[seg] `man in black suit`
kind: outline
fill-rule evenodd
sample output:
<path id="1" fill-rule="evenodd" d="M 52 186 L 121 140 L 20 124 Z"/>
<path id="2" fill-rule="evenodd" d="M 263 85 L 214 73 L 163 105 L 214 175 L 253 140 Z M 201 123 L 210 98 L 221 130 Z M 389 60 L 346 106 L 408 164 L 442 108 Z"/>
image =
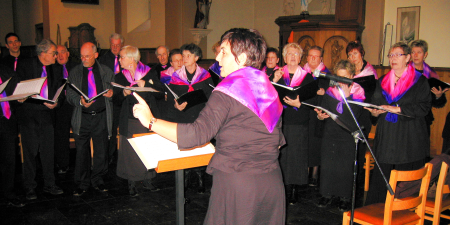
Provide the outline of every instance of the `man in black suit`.
<path id="1" fill-rule="evenodd" d="M 159 61 L 159 63 L 151 68 L 151 69 L 156 71 L 159 79 L 160 79 L 160 75 L 161 71 L 168 69 L 170 67 L 168 58 L 169 54 L 169 48 L 166 46 L 160 45 L 162 46 L 158 46 L 155 52 L 156 55 Z"/>
<path id="2" fill-rule="evenodd" d="M 122 69 L 119 62 L 119 54 L 121 49 L 124 45 L 124 38 L 119 34 L 115 33 L 110 36 L 109 42 L 110 40 L 110 49 L 107 53 L 100 57 L 99 62 L 107 66 L 116 74 L 120 73 Z M 112 135 L 108 142 L 108 158 L 110 163 L 112 162 L 113 156 L 117 149 L 117 131 L 119 124 L 119 119 L 121 107 L 121 103 L 113 102 L 113 116 Z"/>
<path id="3" fill-rule="evenodd" d="M 18 132 L 17 116 L 15 110 L 18 103 L 17 101 L 12 101 L 10 102 L 4 102 L 0 103 L 0 153 L 0 174 L 3 192 L 8 204 L 17 207 L 23 207 L 24 203 L 16 196 L 14 186 L 15 177 L 16 147 Z M 13 92 L 19 80 L 13 70 L 4 65 L 0 65 L 0 84 L 4 84 L 9 78 L 10 80 L 4 91 L 1 93 L 1 97 L 12 95 Z"/>
<path id="4" fill-rule="evenodd" d="M 58 170 L 58 174 L 65 174 L 69 168 L 70 140 L 70 126 L 73 107 L 65 100 L 60 102 L 60 106 L 55 109 L 56 113 L 55 118 L 55 158 L 56 166 Z M 69 60 L 70 53 L 65 46 L 59 45 L 57 47 L 57 64 L 62 72 L 62 77 L 67 80 L 69 72 L 73 67 L 77 65 L 75 62 Z M 65 88 L 67 89 L 67 85 Z"/>
<path id="5" fill-rule="evenodd" d="M 17 67 L 21 64 L 26 57 L 20 54 L 21 41 L 18 35 L 14 33 L 8 33 L 5 37 L 5 45 L 8 50 L 9 50 L 9 55 L 7 55 L 2 59 L 2 63 L 11 69 L 15 71 L 16 71 Z"/>
<path id="6" fill-rule="evenodd" d="M 31 98 L 23 99 L 18 101 L 24 103 L 19 106 L 19 121 L 23 150 L 23 156 L 24 160 L 23 167 L 24 186 L 27 200 L 32 200 L 37 198 L 35 190 L 37 184 L 35 180 L 36 170 L 36 157 L 39 152 L 42 166 L 44 181 L 44 187 L 43 191 L 55 195 L 63 194 L 63 190 L 55 185 L 54 166 L 54 115 L 55 109 L 60 101 L 65 99 L 61 95 L 57 102 L 52 104 L 44 101 Z M 43 97 L 53 98 L 57 90 L 63 83 L 62 71 L 54 65 L 57 53 L 55 44 L 50 40 L 44 38 L 36 47 L 37 57 L 25 59 L 22 64 L 18 64 L 17 73 L 21 80 L 28 80 L 43 77 L 47 77 L 40 94 Z"/>

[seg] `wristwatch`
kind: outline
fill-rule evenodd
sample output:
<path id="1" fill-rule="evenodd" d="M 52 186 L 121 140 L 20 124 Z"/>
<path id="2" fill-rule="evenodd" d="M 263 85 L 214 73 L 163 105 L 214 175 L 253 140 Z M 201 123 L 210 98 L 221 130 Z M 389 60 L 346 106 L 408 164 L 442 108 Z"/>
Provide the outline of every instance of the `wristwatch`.
<path id="1" fill-rule="evenodd" d="M 152 130 L 152 126 L 157 120 L 157 118 L 153 117 L 150 121 L 149 126 L 148 130 L 149 129 L 150 132 Z"/>

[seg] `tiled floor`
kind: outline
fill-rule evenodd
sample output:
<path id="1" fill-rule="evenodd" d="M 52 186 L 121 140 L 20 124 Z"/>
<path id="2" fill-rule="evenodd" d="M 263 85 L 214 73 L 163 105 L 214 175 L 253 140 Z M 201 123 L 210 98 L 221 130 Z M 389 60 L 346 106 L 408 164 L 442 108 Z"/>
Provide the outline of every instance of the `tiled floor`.
<path id="1" fill-rule="evenodd" d="M 66 175 L 57 177 L 57 184 L 66 192 L 59 196 L 53 196 L 42 192 L 42 182 L 37 189 L 38 199 L 33 201 L 27 201 L 27 205 L 22 208 L 7 207 L 5 201 L 1 198 L 0 209 L 0 224 L 46 224 L 93 224 L 97 225 L 106 224 L 175 224 L 175 207 L 174 172 L 158 174 L 155 183 L 162 189 L 154 193 L 144 189 L 139 185 L 140 194 L 137 198 L 128 197 L 127 182 L 115 175 L 115 164 L 112 164 L 108 173 L 104 180 L 109 190 L 108 195 L 102 195 L 91 189 L 81 197 L 75 197 L 71 194 L 74 189 L 73 182 L 73 171 L 69 170 Z M 319 208 L 314 205 L 320 195 L 316 188 L 304 186 L 300 192 L 300 202 L 293 206 L 287 205 L 287 224 L 342 224 L 342 214 L 335 205 L 328 208 Z M 185 224 L 202 224 L 207 209 L 209 197 L 209 189 L 211 185 L 211 178 L 207 177 L 206 182 L 208 190 L 205 194 L 199 194 L 191 188 L 186 191 L 185 197 L 189 198 L 189 202 L 185 208 Z M 361 204 L 362 194 L 358 194 L 358 205 Z M 23 194 L 18 188 L 18 192 L 24 198 Z M 43 181 L 40 176 L 37 181 Z"/>

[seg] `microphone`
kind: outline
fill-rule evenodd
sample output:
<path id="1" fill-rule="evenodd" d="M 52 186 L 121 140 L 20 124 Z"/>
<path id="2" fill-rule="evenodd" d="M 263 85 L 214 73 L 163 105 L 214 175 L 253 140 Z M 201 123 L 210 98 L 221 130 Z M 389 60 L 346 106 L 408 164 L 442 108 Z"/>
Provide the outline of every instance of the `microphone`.
<path id="1" fill-rule="evenodd" d="M 330 74 L 325 73 L 318 70 L 316 70 L 313 72 L 313 76 L 316 77 L 322 77 L 326 79 L 332 80 L 332 81 L 344 83 L 349 85 L 353 83 L 353 80 L 348 78 L 342 77 L 336 75 Z"/>

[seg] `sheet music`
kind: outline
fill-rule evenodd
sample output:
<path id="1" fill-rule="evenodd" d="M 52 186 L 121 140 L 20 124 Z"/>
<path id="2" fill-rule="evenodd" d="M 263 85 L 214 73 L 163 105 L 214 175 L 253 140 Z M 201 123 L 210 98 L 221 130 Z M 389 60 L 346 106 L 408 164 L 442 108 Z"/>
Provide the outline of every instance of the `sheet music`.
<path id="1" fill-rule="evenodd" d="M 412 118 L 413 117 L 404 114 L 393 112 L 380 106 L 368 103 L 361 102 L 349 100 L 348 101 L 347 99 L 348 103 L 359 105 L 364 107 L 373 108 L 380 110 L 383 110 L 387 112 L 393 113 L 399 115 L 408 117 Z"/>
<path id="2" fill-rule="evenodd" d="M 150 87 L 128 87 L 118 84 L 114 82 L 111 82 L 111 85 L 115 87 L 118 87 L 124 89 L 133 91 L 138 92 L 160 92 Z"/>
<path id="3" fill-rule="evenodd" d="M 50 100 L 50 99 L 43 98 L 42 96 L 38 95 L 33 95 L 32 98 L 46 101 L 50 102 L 55 103 L 57 102 L 58 98 L 60 95 L 66 84 L 66 82 L 59 88 L 58 89 L 53 98 L 53 99 Z"/>
<path id="4" fill-rule="evenodd" d="M 47 78 L 48 77 L 41 77 L 43 78 L 39 78 L 28 80 L 23 81 L 19 83 L 18 83 L 13 94 L 14 95 L 28 94 L 31 93 L 30 95 L 37 94 L 39 94 L 42 87 L 42 86 Z"/>
<path id="5" fill-rule="evenodd" d="M 334 120 L 336 120 L 337 116 L 337 115 L 326 109 L 322 107 L 310 104 L 305 102 L 302 102 L 300 103 L 308 106 L 312 106 L 311 107 L 319 109 L 326 113 Z"/>
<path id="6" fill-rule="evenodd" d="M 163 160 L 181 158 L 199 155 L 214 153 L 215 151 L 214 147 L 210 143 L 205 145 L 188 150 L 180 151 L 177 144 L 157 134 L 148 135 L 134 138 L 127 139 L 131 145 L 136 152 L 147 169 L 152 169 L 157 167 L 159 161 Z"/>
<path id="7" fill-rule="evenodd" d="M 3 82 L 0 86 L 0 93 L 2 93 L 8 84 L 11 79 L 10 77 L 7 81 Z"/>
<path id="8" fill-rule="evenodd" d="M 107 89 L 95 96 L 90 99 L 89 98 L 86 94 L 85 94 L 73 84 L 71 82 L 70 85 L 82 95 L 87 103 L 89 103 L 96 99 L 97 98 L 101 96 L 109 91 L 109 89 Z"/>
<path id="9" fill-rule="evenodd" d="M 12 95 L 0 99 L 0 102 L 10 101 L 22 99 L 26 98 L 33 95 L 39 94 L 43 84 L 47 78 L 48 77 L 41 77 L 43 78 L 39 78 L 22 81 L 23 82 L 18 83 Z"/>
<path id="10" fill-rule="evenodd" d="M 173 95 L 175 98 L 176 99 L 178 99 L 180 97 L 172 91 L 167 84 L 164 84 Z"/>
<path id="11" fill-rule="evenodd" d="M 277 85 L 278 86 L 292 91 L 296 89 L 293 88 L 288 86 L 282 85 L 274 82 L 270 82 L 274 85 Z"/>

